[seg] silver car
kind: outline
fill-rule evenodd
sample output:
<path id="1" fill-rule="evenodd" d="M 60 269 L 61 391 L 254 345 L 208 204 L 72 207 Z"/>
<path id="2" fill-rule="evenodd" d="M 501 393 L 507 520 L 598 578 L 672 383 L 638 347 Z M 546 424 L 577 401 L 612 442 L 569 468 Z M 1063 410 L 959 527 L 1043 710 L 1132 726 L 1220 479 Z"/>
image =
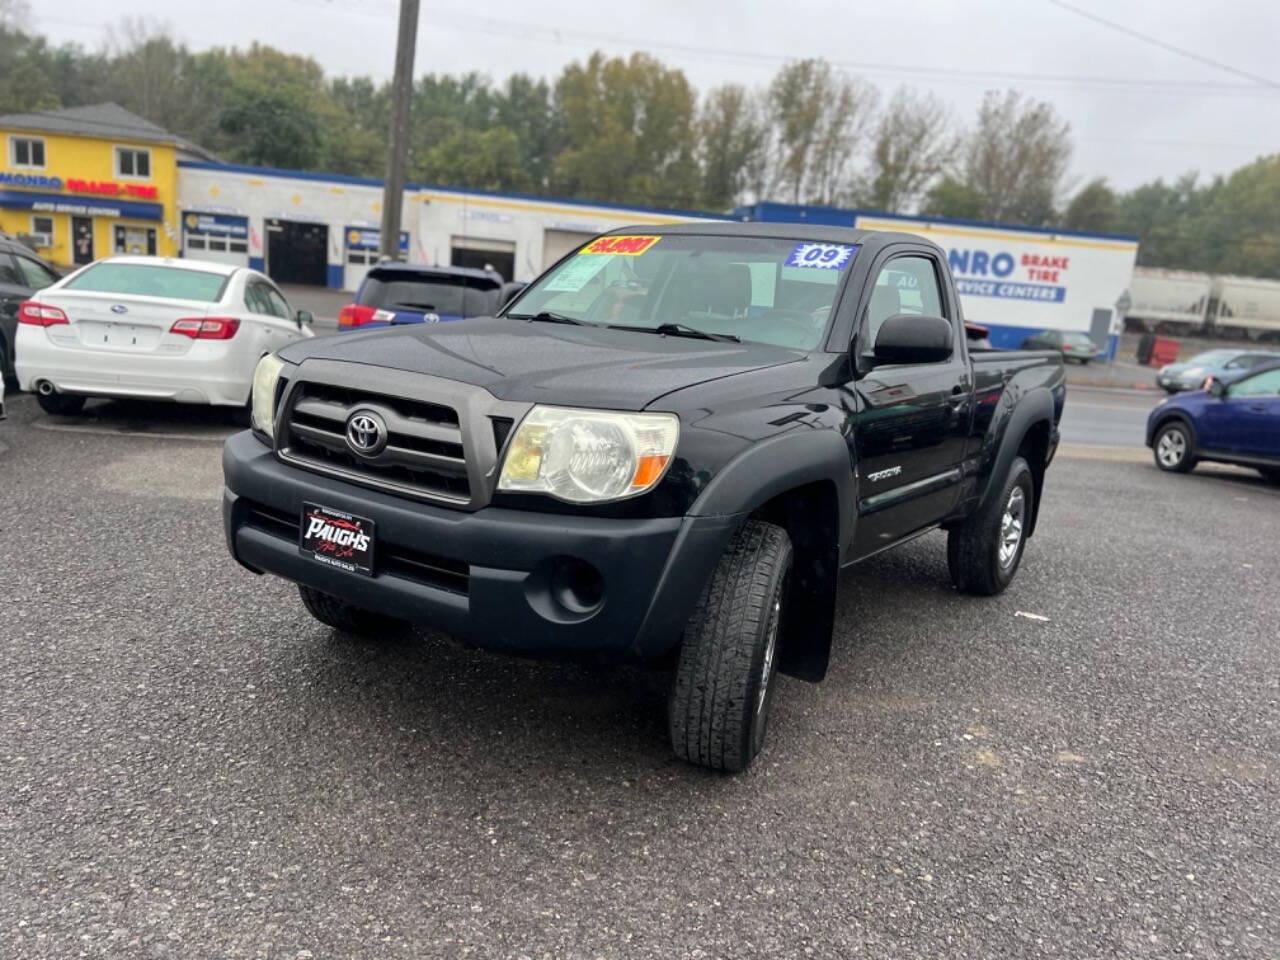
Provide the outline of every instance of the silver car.
<path id="1" fill-rule="evenodd" d="M 1237 376 L 1260 364 L 1280 360 L 1280 354 L 1231 348 L 1218 348 L 1195 355 L 1186 362 L 1168 364 L 1158 370 L 1156 377 L 1157 385 L 1171 394 L 1176 392 L 1200 389 L 1209 376 L 1217 378 Z"/>

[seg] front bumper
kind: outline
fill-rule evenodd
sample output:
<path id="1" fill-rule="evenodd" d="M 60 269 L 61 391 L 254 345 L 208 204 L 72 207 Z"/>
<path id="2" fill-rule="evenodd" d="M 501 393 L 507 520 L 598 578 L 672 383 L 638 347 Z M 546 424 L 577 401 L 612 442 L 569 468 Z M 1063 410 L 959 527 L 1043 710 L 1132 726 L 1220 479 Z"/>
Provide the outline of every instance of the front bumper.
<path id="1" fill-rule="evenodd" d="M 406 500 L 282 464 L 266 446 L 247 431 L 233 436 L 225 443 L 223 517 L 228 545 L 234 557 L 251 571 L 277 574 L 361 607 L 463 635 L 481 647 L 536 656 L 602 655 L 623 659 L 659 657 L 675 647 L 702 587 L 743 518 L 738 515 L 644 519 L 613 519 L 520 511 L 488 507 L 469 513 Z M 317 562 L 299 550 L 297 526 L 304 500 L 372 519 L 377 527 L 373 577 L 347 573 Z M 563 573 L 575 563 L 594 567 L 602 587 L 600 603 L 587 608 L 563 602 Z"/>

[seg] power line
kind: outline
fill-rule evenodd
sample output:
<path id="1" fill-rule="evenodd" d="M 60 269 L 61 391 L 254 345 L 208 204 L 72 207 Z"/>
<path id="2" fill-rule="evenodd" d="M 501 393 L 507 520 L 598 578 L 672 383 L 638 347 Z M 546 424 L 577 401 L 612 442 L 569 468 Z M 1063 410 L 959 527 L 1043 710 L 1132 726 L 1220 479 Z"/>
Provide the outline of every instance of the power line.
<path id="1" fill-rule="evenodd" d="M 1221 62 L 1189 50 L 1182 48 L 1092 13 L 1061 0 L 1048 0 L 1054 5 L 1094 22 L 1156 47 L 1194 61 L 1232 74 L 1270 88 L 1280 89 L 1280 83 Z"/>
<path id="2" fill-rule="evenodd" d="M 1128 93 L 1187 96 L 1275 97 L 1277 92 L 1240 84 L 1103 76 L 1041 74 L 924 66 L 875 61 L 829 60 L 834 67 L 855 73 L 967 84 L 1012 83 L 1033 86 L 1084 89 L 1109 87 Z M 749 66 L 780 67 L 796 57 L 759 51 L 734 51 L 668 41 L 616 35 L 536 23 L 457 14 L 453 9 L 431 8 L 432 23 L 440 28 L 559 45 L 570 39 L 637 50 L 653 49 L 673 51 L 695 60 Z M 394 19 L 389 10 L 379 13 L 379 4 L 361 3 L 342 7 L 342 11 L 381 20 Z M 335 9 L 331 0 L 291 0 L 297 4 L 319 8 Z"/>
<path id="3" fill-rule="evenodd" d="M 1110 89 L 1121 94 L 1190 97 L 1258 98 L 1273 99 L 1280 96 L 1280 86 L 1267 82 L 1267 86 L 1108 76 L 1028 73 L 926 66 L 873 61 L 831 60 L 833 67 L 854 73 L 921 81 L 983 86 L 995 83 L 1061 89 L 1084 90 Z M 563 46 L 566 39 L 637 50 L 651 49 L 672 51 L 697 61 L 776 69 L 795 57 L 759 51 L 733 51 L 667 41 L 659 41 L 525 22 L 461 15 L 450 9 L 430 8 L 433 26 L 443 29 Z M 330 0 L 292 0 L 295 4 L 392 22 L 397 16 L 390 8 L 374 3 L 347 3 L 340 9 Z M 72 19 L 39 13 L 34 19 L 85 27 L 109 28 L 112 24 Z"/>

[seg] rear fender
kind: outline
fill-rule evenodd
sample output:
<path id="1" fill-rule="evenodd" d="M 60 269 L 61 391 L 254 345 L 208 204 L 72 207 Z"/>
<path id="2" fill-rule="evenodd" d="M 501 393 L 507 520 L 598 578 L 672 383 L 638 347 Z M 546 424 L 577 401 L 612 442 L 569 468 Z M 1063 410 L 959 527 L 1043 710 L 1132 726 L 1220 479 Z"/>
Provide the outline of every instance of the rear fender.
<path id="1" fill-rule="evenodd" d="M 999 495 L 1014 460 L 1023 450 L 1025 442 L 1037 427 L 1044 428 L 1050 436 L 1054 428 L 1054 406 L 1052 393 L 1046 388 L 1038 388 L 1021 395 L 1006 416 L 998 419 L 991 434 L 992 439 L 985 460 L 985 484 L 975 512 L 988 506 L 991 500 Z M 1045 465 L 1042 458 L 1040 463 L 1030 463 L 1036 482 L 1036 488 L 1028 537 L 1034 532 L 1040 504 Z"/>

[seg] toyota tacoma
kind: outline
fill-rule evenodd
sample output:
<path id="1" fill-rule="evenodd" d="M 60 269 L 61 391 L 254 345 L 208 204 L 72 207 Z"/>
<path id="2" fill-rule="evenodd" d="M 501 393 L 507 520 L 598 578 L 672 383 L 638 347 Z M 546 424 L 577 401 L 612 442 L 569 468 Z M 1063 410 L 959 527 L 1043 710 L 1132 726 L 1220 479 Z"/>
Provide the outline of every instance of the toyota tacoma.
<path id="1" fill-rule="evenodd" d="M 675 753 L 696 764 L 731 772 L 747 767 L 764 742 L 777 671 L 816 683 L 828 670 L 841 569 L 935 529 L 946 530 L 950 580 L 962 591 L 993 596 L 1012 581 L 1035 527 L 1065 399 L 1062 359 L 1055 351 L 971 351 L 945 251 L 915 235 L 811 226 L 703 223 L 602 235 L 563 258 L 494 316 L 444 325 L 407 325 L 294 343 L 262 359 L 253 378 L 252 429 L 232 436 L 224 447 L 224 524 L 230 551 L 242 566 L 295 581 L 307 611 L 338 631 L 379 634 L 415 622 L 463 635 L 480 647 L 518 655 L 646 660 L 670 669 L 669 732 Z"/>

